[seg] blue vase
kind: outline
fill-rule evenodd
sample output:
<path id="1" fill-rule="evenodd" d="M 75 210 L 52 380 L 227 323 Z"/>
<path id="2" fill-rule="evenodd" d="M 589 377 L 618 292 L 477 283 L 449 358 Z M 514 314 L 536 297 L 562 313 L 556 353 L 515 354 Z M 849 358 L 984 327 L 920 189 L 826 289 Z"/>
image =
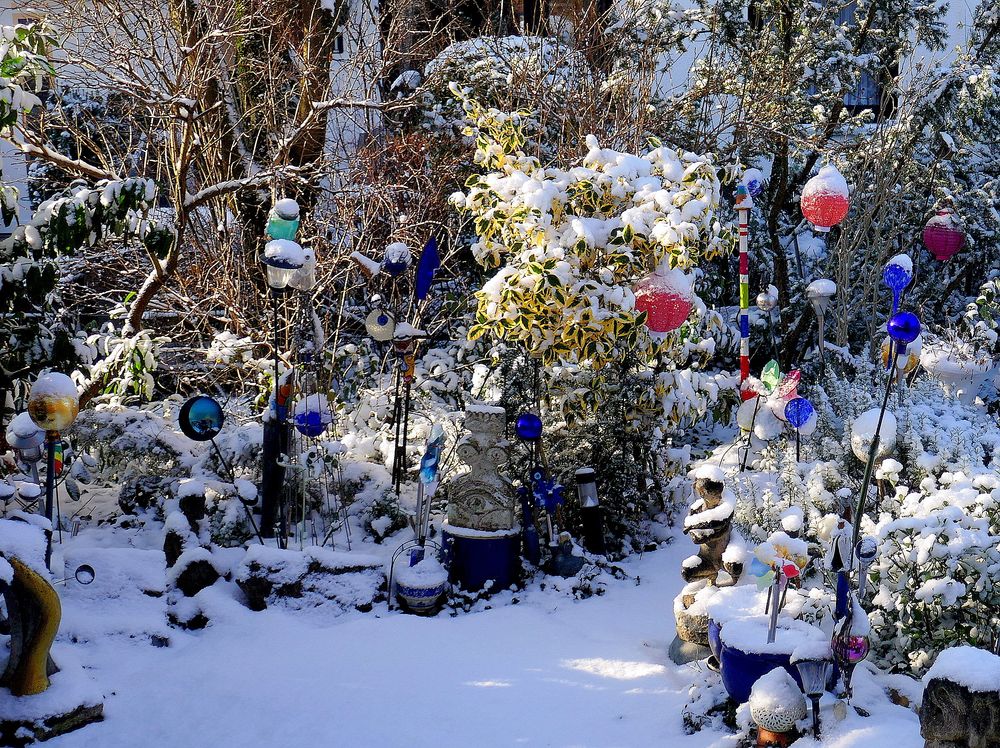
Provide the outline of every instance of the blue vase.
<path id="1" fill-rule="evenodd" d="M 407 607 L 411 612 L 421 615 L 430 615 L 436 612 L 439 601 L 445 590 L 447 582 L 439 582 L 428 585 L 411 585 L 397 580 L 395 586 L 397 595 L 405 602 Z"/>

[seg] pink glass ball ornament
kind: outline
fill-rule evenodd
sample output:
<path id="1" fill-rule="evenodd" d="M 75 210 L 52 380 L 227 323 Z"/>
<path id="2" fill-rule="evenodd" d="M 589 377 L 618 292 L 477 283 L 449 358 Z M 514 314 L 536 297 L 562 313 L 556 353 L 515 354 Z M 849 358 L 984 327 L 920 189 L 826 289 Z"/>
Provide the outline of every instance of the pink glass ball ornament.
<path id="1" fill-rule="evenodd" d="M 677 329 L 687 320 L 693 306 L 690 287 L 684 288 L 672 276 L 674 271 L 669 276 L 655 272 L 640 281 L 635 288 L 635 311 L 647 313 L 646 326 L 652 333 L 667 333 Z"/>
<path id="2" fill-rule="evenodd" d="M 828 165 L 820 169 L 819 173 L 811 178 L 804 186 L 800 200 L 800 205 L 803 215 L 813 226 L 817 232 L 828 232 L 830 228 L 840 223 L 849 211 L 849 193 L 846 180 L 835 166 Z"/>
<path id="3" fill-rule="evenodd" d="M 926 224 L 923 231 L 923 243 L 938 261 L 947 261 L 964 246 L 966 237 L 952 209 L 948 207 L 943 207 Z"/>

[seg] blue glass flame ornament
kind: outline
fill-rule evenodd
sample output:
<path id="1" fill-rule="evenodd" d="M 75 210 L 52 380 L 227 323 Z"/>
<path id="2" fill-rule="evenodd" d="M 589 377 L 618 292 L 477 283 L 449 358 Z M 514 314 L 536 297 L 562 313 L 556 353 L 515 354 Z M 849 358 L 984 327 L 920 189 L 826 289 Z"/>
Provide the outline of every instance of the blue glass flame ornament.
<path id="1" fill-rule="evenodd" d="M 550 514 L 554 513 L 556 509 L 564 500 L 564 488 L 549 476 L 548 472 L 543 466 L 537 465 L 533 468 L 531 475 L 532 491 L 536 504 Z"/>
<path id="2" fill-rule="evenodd" d="M 425 453 L 421 459 L 419 471 L 419 481 L 426 485 L 434 484 L 437 480 L 438 476 L 440 457 L 444 443 L 444 432 L 442 426 L 434 423 L 431 432 Z"/>
<path id="3" fill-rule="evenodd" d="M 885 284 L 893 293 L 892 313 L 896 313 L 899 308 L 902 293 L 909 285 L 912 281 L 912 275 L 902 265 L 891 262 L 884 267 L 883 278 Z"/>
<path id="4" fill-rule="evenodd" d="M 797 430 L 806 424 L 814 412 L 814 409 L 810 401 L 802 397 L 797 397 L 787 402 L 784 409 L 785 418 L 791 426 Z"/>
<path id="5" fill-rule="evenodd" d="M 528 441 L 536 441 L 542 437 L 542 421 L 538 415 L 531 413 L 522 413 L 517 419 L 515 426 L 515 430 L 519 438 Z"/>
<path id="6" fill-rule="evenodd" d="M 889 335 L 895 342 L 905 346 L 915 340 L 920 334 L 921 327 L 920 322 L 917 316 L 910 312 L 897 312 L 887 321 L 887 331 Z"/>
<path id="7" fill-rule="evenodd" d="M 224 422 L 224 416 L 221 406 L 211 397 L 200 395 L 188 400 L 182 407 L 178 416 L 178 420 L 181 431 L 189 438 L 195 441 L 208 441 L 214 438 L 221 430 Z"/>
<path id="8" fill-rule="evenodd" d="M 432 236 L 428 241 L 422 253 L 416 270 L 415 287 L 415 296 L 418 301 L 423 300 L 427 295 L 435 273 L 440 265 L 440 259 L 438 255 L 436 238 Z"/>

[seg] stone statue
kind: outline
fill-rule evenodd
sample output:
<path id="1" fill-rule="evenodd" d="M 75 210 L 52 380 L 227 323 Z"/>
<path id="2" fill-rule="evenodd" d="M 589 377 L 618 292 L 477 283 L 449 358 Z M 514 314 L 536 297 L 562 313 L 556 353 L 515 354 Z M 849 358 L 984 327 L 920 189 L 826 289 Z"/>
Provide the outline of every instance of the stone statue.
<path id="1" fill-rule="evenodd" d="M 925 741 L 925 748 L 1000 748 L 1000 682 L 992 691 L 973 691 L 965 686 L 933 674 L 924 691 L 920 712 L 921 735 Z M 991 657 L 990 653 L 983 651 L 983 658 Z"/>
<path id="2" fill-rule="evenodd" d="M 692 505 L 684 523 L 684 530 L 699 547 L 698 554 L 685 560 L 681 573 L 685 582 L 689 583 L 699 580 L 706 580 L 715 586 L 732 586 L 743 572 L 742 563 L 724 563 L 723 555 L 730 542 L 732 517 L 734 509 L 733 503 L 725 501 L 721 471 L 717 474 L 704 471 L 694 480 L 694 492 L 697 499 Z M 720 579 L 720 571 L 726 573 Z"/>
<path id="3" fill-rule="evenodd" d="M 707 586 L 730 586 L 736 584 L 743 572 L 743 561 L 724 559 L 731 537 L 731 527 L 734 502 L 725 498 L 724 473 L 717 466 L 702 466 L 696 473 L 693 488 L 696 498 L 684 522 L 684 530 L 699 547 L 697 555 L 690 556 L 683 562 L 681 573 L 686 585 L 675 599 L 674 606 L 677 636 L 670 649 L 671 658 L 678 664 L 708 657 L 708 615 L 702 611 L 694 609 L 696 594 Z"/>
<path id="4" fill-rule="evenodd" d="M 515 493 L 509 481 L 499 473 L 499 468 L 509 460 L 509 443 L 502 437 L 507 419 L 503 408 L 479 405 L 467 407 L 464 426 L 470 432 L 460 440 L 457 446 L 458 456 L 470 467 L 469 471 L 451 480 L 446 487 L 448 502 L 448 523 L 453 526 L 483 531 L 507 530 L 516 527 Z"/>

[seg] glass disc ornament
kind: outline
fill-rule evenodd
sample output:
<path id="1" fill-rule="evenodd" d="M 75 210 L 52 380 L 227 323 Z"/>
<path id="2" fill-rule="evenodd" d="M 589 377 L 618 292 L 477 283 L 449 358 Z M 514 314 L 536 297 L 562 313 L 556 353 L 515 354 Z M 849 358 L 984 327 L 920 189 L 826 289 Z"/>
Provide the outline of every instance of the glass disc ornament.
<path id="1" fill-rule="evenodd" d="M 326 431 L 333 421 L 332 412 L 327 398 L 323 394 L 313 393 L 300 398 L 293 409 L 293 420 L 295 427 L 302 435 L 313 438 L 317 437 Z"/>
<path id="2" fill-rule="evenodd" d="M 910 284 L 913 278 L 913 268 L 911 259 L 906 254 L 901 254 L 890 259 L 883 270 L 883 280 L 885 284 L 893 293 L 893 303 L 892 310 L 894 314 L 898 310 L 902 293 Z"/>
<path id="3" fill-rule="evenodd" d="M 20 451 L 31 451 L 41 446 L 45 440 L 45 432 L 36 425 L 28 413 L 22 412 L 14 417 L 7 426 L 6 437 L 8 444 L 14 449 Z"/>
<path id="4" fill-rule="evenodd" d="M 799 396 L 788 401 L 785 407 L 784 412 L 785 418 L 791 426 L 797 430 L 806 424 L 814 412 L 813 405 L 805 398 Z"/>
<path id="5" fill-rule="evenodd" d="M 834 165 L 826 165 L 804 185 L 800 201 L 800 205 L 803 215 L 813 226 L 817 232 L 825 233 L 844 219 L 849 209 L 849 192 L 846 180 Z"/>
<path id="6" fill-rule="evenodd" d="M 29 416 L 38 428 L 48 431 L 60 431 L 69 427 L 77 417 L 79 409 L 79 396 L 76 386 L 67 375 L 54 372 L 49 372 L 38 377 L 31 389 L 27 408 Z"/>
<path id="7" fill-rule="evenodd" d="M 200 395 L 192 398 L 185 402 L 178 415 L 178 420 L 181 431 L 189 438 L 195 441 L 209 441 L 219 434 L 224 423 L 224 413 L 218 402 L 211 397 Z"/>
<path id="8" fill-rule="evenodd" d="M 522 413 L 517 419 L 515 426 L 515 430 L 519 438 L 528 441 L 535 441 L 541 438 L 542 432 L 542 421 L 538 415 L 531 413 Z"/>
<path id="9" fill-rule="evenodd" d="M 379 342 L 386 342 L 393 339 L 396 327 L 394 318 L 387 312 L 381 309 L 374 309 L 367 317 L 365 321 L 366 330 L 371 337 Z"/>
<path id="10" fill-rule="evenodd" d="M 957 220 L 952 209 L 947 206 L 937 211 L 937 214 L 928 221 L 923 230 L 923 241 L 928 250 L 940 261 L 946 261 L 963 248 L 966 238 L 965 234 Z"/>
<path id="11" fill-rule="evenodd" d="M 921 328 L 919 320 L 917 316 L 910 312 L 897 312 L 887 321 L 887 330 L 890 337 L 897 343 L 906 345 L 914 341 L 920 334 Z"/>
<path id="12" fill-rule="evenodd" d="M 656 333 L 667 333 L 677 329 L 687 320 L 693 305 L 691 280 L 689 276 L 676 269 L 664 274 L 654 272 L 639 282 L 635 288 L 635 311 L 645 312 L 647 316 L 645 324 L 650 331 Z"/>

